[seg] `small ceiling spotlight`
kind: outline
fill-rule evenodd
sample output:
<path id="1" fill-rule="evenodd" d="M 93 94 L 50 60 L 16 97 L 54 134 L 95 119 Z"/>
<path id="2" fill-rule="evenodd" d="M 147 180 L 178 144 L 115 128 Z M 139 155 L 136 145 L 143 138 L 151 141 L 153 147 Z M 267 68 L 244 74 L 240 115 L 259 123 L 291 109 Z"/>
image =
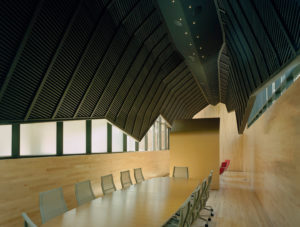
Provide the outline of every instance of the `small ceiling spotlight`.
<path id="1" fill-rule="evenodd" d="M 206 58 L 204 57 L 206 56 L 202 55 L 202 59 Z"/>
<path id="2" fill-rule="evenodd" d="M 186 35 L 188 35 L 188 32 L 183 33 Z"/>
<path id="3" fill-rule="evenodd" d="M 175 0 L 170 1 L 174 4 L 175 2 Z"/>
<path id="4" fill-rule="evenodd" d="M 191 22 L 195 25 L 196 23 L 196 21 Z"/>
<path id="5" fill-rule="evenodd" d="M 194 51 L 193 54 L 194 57 L 196 55 Z"/>
<path id="6" fill-rule="evenodd" d="M 198 35 L 195 37 L 198 39 L 201 37 Z"/>
<path id="7" fill-rule="evenodd" d="M 174 20 L 174 23 L 175 25 L 180 27 L 183 26 L 183 25 L 180 20 Z"/>
<path id="8" fill-rule="evenodd" d="M 199 49 L 202 50 L 202 47 L 200 45 Z"/>
<path id="9" fill-rule="evenodd" d="M 191 9 L 192 7 L 190 4 L 188 8 Z"/>
<path id="10" fill-rule="evenodd" d="M 192 46 L 192 43 L 190 41 L 189 46 Z"/>
<path id="11" fill-rule="evenodd" d="M 180 16 L 179 21 L 182 21 L 182 18 Z"/>

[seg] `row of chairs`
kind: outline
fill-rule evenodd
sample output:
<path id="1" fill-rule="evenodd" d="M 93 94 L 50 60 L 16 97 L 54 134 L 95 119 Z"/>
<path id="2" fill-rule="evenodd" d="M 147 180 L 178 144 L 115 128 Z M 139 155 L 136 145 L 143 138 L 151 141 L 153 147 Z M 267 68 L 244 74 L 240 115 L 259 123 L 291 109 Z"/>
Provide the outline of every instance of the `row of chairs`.
<path id="1" fill-rule="evenodd" d="M 212 179 L 213 171 L 211 171 L 208 177 L 200 184 L 198 186 L 193 192 L 191 195 L 185 202 L 181 207 L 177 213 L 163 226 L 166 227 L 188 227 L 198 218 L 199 218 L 205 221 L 205 227 L 208 227 L 208 222 L 211 221 L 211 218 L 205 218 L 204 216 L 200 215 L 200 212 L 205 209 L 206 210 L 210 211 L 210 216 L 212 217 L 214 216 L 212 207 L 206 205 L 207 202 L 209 197 L 209 192 Z"/>
<path id="2" fill-rule="evenodd" d="M 42 223 L 44 223 L 51 219 L 64 213 L 68 210 L 66 203 L 64 199 L 62 187 L 54 189 L 40 193 L 40 212 L 42 220 Z M 92 189 L 90 180 L 85 181 L 81 182 L 75 184 L 75 193 L 77 202 L 79 206 L 96 198 L 94 194 Z M 110 174 L 105 176 L 101 176 L 101 183 L 103 194 L 106 195 L 115 191 L 116 189 L 113 178 L 113 174 Z M 127 188 L 132 185 L 132 181 L 130 175 L 130 170 L 120 172 L 120 178 L 123 189 Z M 133 170 L 136 183 L 140 183 L 145 180 L 141 168 L 137 168 Z M 21 213 L 24 220 L 24 227 L 37 227 L 31 220 L 26 213 Z"/>

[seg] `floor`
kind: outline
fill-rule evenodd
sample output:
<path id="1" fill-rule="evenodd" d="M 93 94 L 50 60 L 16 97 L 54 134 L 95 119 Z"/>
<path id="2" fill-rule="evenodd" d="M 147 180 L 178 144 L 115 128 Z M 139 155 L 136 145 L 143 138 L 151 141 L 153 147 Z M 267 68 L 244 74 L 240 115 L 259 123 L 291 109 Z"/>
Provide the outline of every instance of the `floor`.
<path id="1" fill-rule="evenodd" d="M 269 218 L 265 214 L 263 210 L 259 201 L 249 185 L 249 181 L 247 176 L 243 176 L 240 174 L 236 174 L 226 174 L 223 176 L 221 176 L 220 186 L 220 190 L 214 190 L 210 192 L 210 197 L 208 203 L 210 205 L 214 208 L 214 216 L 211 222 L 209 222 L 209 227 L 273 227 L 270 223 Z M 192 227 L 197 227 L 204 226 L 205 222 L 199 219 L 193 223 Z M 200 212 L 207 217 L 209 214 L 208 210 Z"/>

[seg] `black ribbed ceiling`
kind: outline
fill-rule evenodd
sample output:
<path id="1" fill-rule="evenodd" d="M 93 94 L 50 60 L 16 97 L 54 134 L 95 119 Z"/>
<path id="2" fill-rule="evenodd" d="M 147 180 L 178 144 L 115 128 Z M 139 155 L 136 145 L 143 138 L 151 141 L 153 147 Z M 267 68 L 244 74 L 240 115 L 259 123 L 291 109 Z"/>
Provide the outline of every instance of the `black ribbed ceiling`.
<path id="1" fill-rule="evenodd" d="M 237 119 L 238 130 L 241 134 L 245 127 L 254 102 L 250 97 L 261 87 L 273 78 L 281 68 L 288 64 L 298 56 L 300 52 L 300 3 L 296 0 L 250 0 L 244 1 L 222 0 L 217 0 L 216 4 L 222 25 L 225 37 L 225 42 L 221 50 L 219 60 L 219 81 L 220 101 L 226 104 L 228 111 L 235 110 Z"/>
<path id="2" fill-rule="evenodd" d="M 236 112 L 239 133 L 244 130 L 253 102 L 249 98 L 254 92 L 274 77 L 279 70 L 299 55 L 300 43 L 300 8 L 298 0 L 247 0 L 243 1 L 223 0 L 215 0 L 215 6 L 209 5 L 209 12 L 214 8 L 213 15 L 207 12 L 207 0 L 191 0 L 193 8 L 197 9 L 196 16 L 200 20 L 199 33 L 202 37 L 195 43 L 206 42 L 210 48 L 198 50 L 198 54 L 204 53 L 201 63 L 205 73 L 205 80 L 201 80 L 201 75 L 195 74 L 188 62 L 177 50 L 173 42 L 177 37 L 171 37 L 156 3 L 151 0 L 43 0 L 11 0 L 0 2 L 0 123 L 71 120 L 76 119 L 92 119 L 105 118 L 137 139 L 141 139 L 155 120 L 160 114 L 171 123 L 176 119 L 190 118 L 209 104 L 225 103 L 228 110 Z M 219 32 L 215 33 L 217 46 L 213 44 L 215 20 L 210 23 L 210 18 L 218 18 L 224 35 Z M 219 58 L 216 57 L 216 48 L 220 48 Z M 214 61 L 210 61 L 204 56 L 213 56 Z M 222 49 L 219 41 L 223 39 Z M 204 35 L 209 31 L 209 37 Z M 189 5 L 184 2 L 183 7 Z M 192 18 L 187 17 L 190 23 Z"/>
<path id="3" fill-rule="evenodd" d="M 24 0 L 0 1 L 0 4 L 0 113 L 0 121 L 4 123 L 58 120 L 106 118 L 119 127 L 136 138 L 141 139 L 158 116 L 163 115 L 171 124 L 175 118 L 190 118 L 196 113 L 208 105 L 182 57 L 176 50 L 168 37 L 168 33 L 159 11 L 151 0 L 114 0 L 110 1 L 92 0 L 81 1 L 69 0 L 46 0 L 42 1 Z"/>

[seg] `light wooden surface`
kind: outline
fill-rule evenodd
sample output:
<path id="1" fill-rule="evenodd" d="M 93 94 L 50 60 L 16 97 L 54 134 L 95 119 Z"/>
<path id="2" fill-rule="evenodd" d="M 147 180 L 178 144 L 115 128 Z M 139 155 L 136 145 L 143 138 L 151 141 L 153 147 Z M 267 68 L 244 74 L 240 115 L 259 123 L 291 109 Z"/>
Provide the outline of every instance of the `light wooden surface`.
<path id="1" fill-rule="evenodd" d="M 199 180 L 176 179 L 167 177 L 161 178 L 154 178 L 132 186 L 124 190 L 120 190 L 108 195 L 106 195 L 91 202 L 78 207 L 65 213 L 64 215 L 57 217 L 42 225 L 42 227 L 50 227 L 54 226 L 69 227 L 87 227 L 85 226 L 94 227 L 120 227 L 118 226 L 126 227 L 141 226 L 145 227 L 149 226 L 154 227 L 160 227 L 173 215 L 188 198 L 199 183 Z"/>
<path id="2" fill-rule="evenodd" d="M 131 177 L 134 183 L 133 169 L 141 167 L 144 175 L 146 179 L 154 177 L 169 175 L 169 151 L 156 151 L 154 152 L 127 152 L 115 154 L 103 154 L 72 156 L 33 158 L 5 160 L 0 160 L 0 226 L 9 227 L 22 226 L 23 222 L 21 216 L 21 212 L 26 212 L 29 216 L 37 225 L 41 224 L 39 205 L 39 192 L 46 191 L 58 187 L 62 187 L 68 208 L 71 209 L 77 206 L 74 187 L 75 183 L 86 180 L 91 180 L 93 190 L 97 198 L 102 195 L 100 180 L 101 175 L 113 174 L 114 179 L 117 189 L 121 189 L 120 178 L 120 171 L 130 170 Z"/>
<path id="3" fill-rule="evenodd" d="M 206 178 L 209 174 L 210 170 L 214 170 L 214 176 L 212 182 L 211 189 L 219 189 L 219 119 L 200 119 L 198 120 L 178 120 L 174 121 L 172 130 L 170 136 L 170 172 L 172 175 L 174 166 L 188 166 L 189 170 L 189 176 L 193 178 L 202 179 Z"/>
<path id="4" fill-rule="evenodd" d="M 228 113 L 225 105 L 221 103 L 215 106 L 209 105 L 203 110 L 198 113 L 194 116 L 194 119 L 211 118 L 220 117 L 220 163 L 227 159 L 231 160 L 230 166 L 229 166 L 228 170 L 233 171 L 245 171 L 249 170 L 247 167 L 247 163 L 243 163 L 247 158 L 245 153 L 243 149 L 243 135 L 239 135 L 237 129 L 236 119 L 235 112 Z"/>
<path id="5" fill-rule="evenodd" d="M 214 107 L 210 106 L 203 112 L 198 113 L 195 118 L 220 116 L 221 120 L 220 141 L 221 150 L 220 155 L 221 160 L 227 159 L 231 160 L 229 170 L 242 171 L 247 175 L 248 182 L 250 186 L 259 200 L 259 204 L 271 220 L 271 227 L 284 226 L 292 227 L 300 225 L 300 170 L 299 166 L 300 160 L 300 101 L 299 97 L 300 93 L 300 79 L 290 86 L 285 92 L 251 127 L 246 129 L 243 135 L 237 135 L 236 122 L 234 113 L 227 113 L 226 108 L 222 103 Z"/>

